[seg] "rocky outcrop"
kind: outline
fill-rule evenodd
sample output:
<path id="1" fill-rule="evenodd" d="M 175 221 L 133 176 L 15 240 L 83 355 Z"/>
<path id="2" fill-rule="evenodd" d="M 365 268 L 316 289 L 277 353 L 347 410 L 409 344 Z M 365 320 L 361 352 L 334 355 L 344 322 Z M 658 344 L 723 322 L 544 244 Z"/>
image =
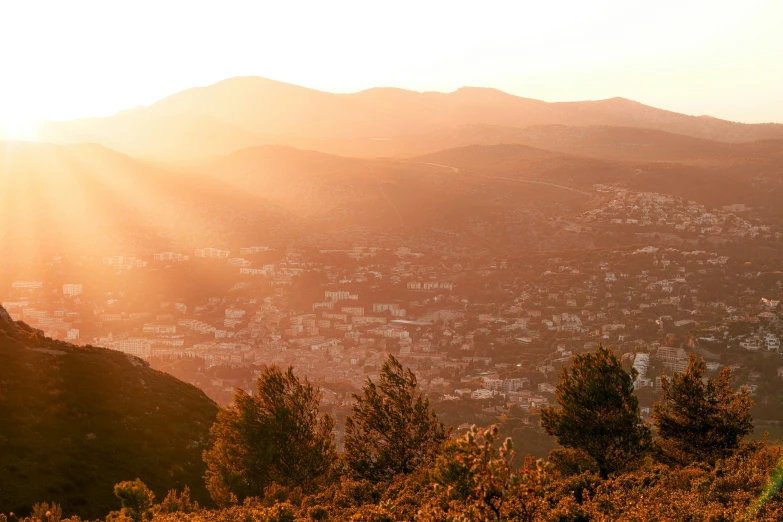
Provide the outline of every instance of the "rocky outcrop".
<path id="1" fill-rule="evenodd" d="M 6 325 L 10 326 L 14 324 L 14 322 L 9 313 L 0 305 L 0 325 Z"/>

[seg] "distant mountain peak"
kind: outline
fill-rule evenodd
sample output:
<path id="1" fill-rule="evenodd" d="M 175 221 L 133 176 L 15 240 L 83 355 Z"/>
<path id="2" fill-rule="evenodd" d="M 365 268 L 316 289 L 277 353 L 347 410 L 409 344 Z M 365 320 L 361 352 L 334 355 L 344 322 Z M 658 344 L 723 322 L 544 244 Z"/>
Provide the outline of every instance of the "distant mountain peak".
<path id="1" fill-rule="evenodd" d="M 463 86 L 452 92 L 451 95 L 467 95 L 476 96 L 476 95 L 488 97 L 490 96 L 495 97 L 512 97 L 523 98 L 508 93 L 499 89 L 490 87 L 468 86 Z"/>
<path id="2" fill-rule="evenodd" d="M 596 100 L 595 99 L 595 103 L 599 103 L 616 107 L 631 108 L 643 107 L 658 110 L 666 110 L 664 109 L 658 109 L 647 105 L 640 102 L 623 97 L 612 97 L 604 99 Z M 574 103 L 580 103 L 578 102 L 571 102 Z"/>
<path id="3" fill-rule="evenodd" d="M 493 92 L 507 94 L 499 89 L 490 87 L 476 86 L 463 86 L 458 88 L 455 92 L 469 92 L 473 91 L 478 92 Z"/>

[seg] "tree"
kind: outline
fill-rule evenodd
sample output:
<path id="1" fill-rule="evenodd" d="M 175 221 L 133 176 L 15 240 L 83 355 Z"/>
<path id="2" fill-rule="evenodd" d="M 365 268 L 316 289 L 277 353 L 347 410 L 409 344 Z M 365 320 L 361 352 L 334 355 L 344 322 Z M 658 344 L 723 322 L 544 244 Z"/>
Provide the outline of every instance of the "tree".
<path id="1" fill-rule="evenodd" d="M 114 488 L 114 493 L 121 503 L 121 509 L 119 513 L 115 512 L 110 514 L 109 519 L 121 520 L 123 518 L 129 518 L 136 522 L 144 520 L 150 520 L 153 514 L 152 509 L 154 505 L 155 495 L 138 477 L 135 481 L 126 481 L 116 484 Z"/>
<path id="2" fill-rule="evenodd" d="M 739 447 L 744 436 L 753 431 L 752 419 L 749 411 L 752 405 L 747 389 L 743 387 L 739 393 L 735 393 L 730 385 L 731 373 L 730 367 L 723 368 L 718 379 L 704 379 L 706 363 L 692 354 L 685 373 L 676 374 L 670 379 L 662 376 L 661 381 L 663 392 L 661 399 L 654 404 L 654 414 L 660 439 L 658 446 L 666 456 L 681 463 L 699 461 L 712 463 L 717 459 L 726 457 Z"/>
<path id="3" fill-rule="evenodd" d="M 242 500 L 251 496 L 263 497 L 265 488 L 274 484 L 311 491 L 328 477 L 336 458 L 332 432 L 334 423 L 330 415 L 319 415 L 320 393 L 306 379 L 301 383 L 290 367 L 284 374 L 278 367 L 267 367 L 257 382 L 257 396 L 251 396 L 241 390 L 236 391 L 232 405 L 221 411 L 211 430 L 214 440 L 213 446 L 203 454 L 208 469 L 205 478 L 208 490 L 215 501 L 223 505 Z"/>
<path id="4" fill-rule="evenodd" d="M 640 418 L 638 400 L 633 391 L 634 370 L 631 374 L 624 371 L 619 361 L 611 351 L 599 345 L 598 351 L 575 356 L 572 367 L 563 369 L 561 379 L 556 388 L 556 395 L 560 408 L 548 407 L 541 410 L 541 424 L 548 434 L 555 436 L 559 444 L 567 448 L 580 449 L 596 461 L 601 477 L 623 470 L 646 451 L 651 441 L 650 429 Z"/>
<path id="5" fill-rule="evenodd" d="M 356 403 L 346 421 L 345 462 L 353 478 L 370 480 L 376 482 L 388 479 L 397 474 L 410 474 L 435 457 L 442 442 L 446 437 L 446 431 L 430 407 L 428 399 L 417 392 L 417 380 L 412 371 L 404 368 L 391 354 L 383 366 L 377 387 L 369 378 L 360 395 L 354 395 Z"/>
<path id="6" fill-rule="evenodd" d="M 174 490 L 170 490 L 167 495 L 157 508 L 157 512 L 165 514 L 174 513 L 183 513 L 187 514 L 199 510 L 199 504 L 191 499 L 189 486 L 185 486 L 185 487 L 181 494 Z"/>

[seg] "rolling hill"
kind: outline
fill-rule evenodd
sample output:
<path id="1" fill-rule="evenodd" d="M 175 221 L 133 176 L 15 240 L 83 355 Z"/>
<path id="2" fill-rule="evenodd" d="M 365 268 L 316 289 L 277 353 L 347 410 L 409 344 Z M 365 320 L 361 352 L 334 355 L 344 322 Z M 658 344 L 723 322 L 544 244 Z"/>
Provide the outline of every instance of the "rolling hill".
<path id="1" fill-rule="evenodd" d="M 199 390 L 166 374 L 153 370 L 142 360 L 117 352 L 93 347 L 79 347 L 46 338 L 22 323 L 14 323 L 4 309 L 0 306 L 0 512 L 27 513 L 34 502 L 60 502 L 65 513 L 93 519 L 120 507 L 112 491 L 115 483 L 141 477 L 161 499 L 169 489 L 189 487 L 200 502 L 209 502 L 202 478 L 205 468 L 200 456 L 208 441 L 209 429 L 217 413 L 217 406 Z"/>

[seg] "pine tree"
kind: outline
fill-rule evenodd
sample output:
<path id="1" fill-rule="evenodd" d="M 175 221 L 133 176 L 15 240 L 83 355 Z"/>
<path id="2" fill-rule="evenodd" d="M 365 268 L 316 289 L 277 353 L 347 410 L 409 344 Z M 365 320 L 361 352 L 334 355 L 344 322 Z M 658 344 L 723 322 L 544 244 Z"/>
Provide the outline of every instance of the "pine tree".
<path id="1" fill-rule="evenodd" d="M 353 395 L 356 401 L 351 414 L 346 420 L 345 462 L 350 473 L 354 478 L 370 480 L 376 482 L 388 479 L 397 474 L 410 474 L 425 464 L 432 461 L 446 437 L 444 427 L 430 407 L 428 399 L 418 392 L 416 377 L 410 369 L 405 369 L 391 354 L 383 366 L 377 387 L 369 378 L 360 395 Z"/>
<path id="2" fill-rule="evenodd" d="M 661 399 L 654 405 L 654 416 L 661 439 L 658 444 L 664 455 L 681 463 L 699 461 L 711 463 L 730 454 L 739 447 L 744 436 L 752 432 L 754 426 L 749 412 L 752 402 L 745 387 L 738 393 L 734 392 L 730 384 L 731 372 L 729 367 L 723 368 L 718 379 L 704 379 L 706 363 L 692 354 L 686 371 L 671 378 L 661 377 L 663 392 Z"/>
<path id="3" fill-rule="evenodd" d="M 213 446 L 203 454 L 208 468 L 205 478 L 208 490 L 215 501 L 223 505 L 253 496 L 262 497 L 266 488 L 274 484 L 311 491 L 327 478 L 336 460 L 332 431 L 335 424 L 329 415 L 319 415 L 320 393 L 306 379 L 301 383 L 290 367 L 285 373 L 273 366 L 267 368 L 257 381 L 257 396 L 251 396 L 241 390 L 236 391 L 233 404 L 220 412 L 211 432 L 214 439 Z"/>
<path id="4" fill-rule="evenodd" d="M 127 481 L 116 484 L 114 488 L 114 494 L 120 500 L 122 508 L 119 512 L 112 512 L 106 519 L 110 521 L 114 519 L 119 520 L 125 517 L 137 522 L 152 519 L 155 495 L 138 477 L 135 481 Z"/>
<path id="5" fill-rule="evenodd" d="M 623 370 L 620 362 L 609 349 L 599 346 L 597 351 L 576 356 L 570 368 L 564 370 L 555 391 L 560 408 L 550 406 L 541 410 L 541 424 L 548 434 L 556 436 L 558 443 L 567 448 L 579 449 L 594 459 L 602 477 L 621 471 L 645 452 L 651 441 L 650 429 L 640 418 L 638 400 L 633 391 L 633 375 Z"/>

